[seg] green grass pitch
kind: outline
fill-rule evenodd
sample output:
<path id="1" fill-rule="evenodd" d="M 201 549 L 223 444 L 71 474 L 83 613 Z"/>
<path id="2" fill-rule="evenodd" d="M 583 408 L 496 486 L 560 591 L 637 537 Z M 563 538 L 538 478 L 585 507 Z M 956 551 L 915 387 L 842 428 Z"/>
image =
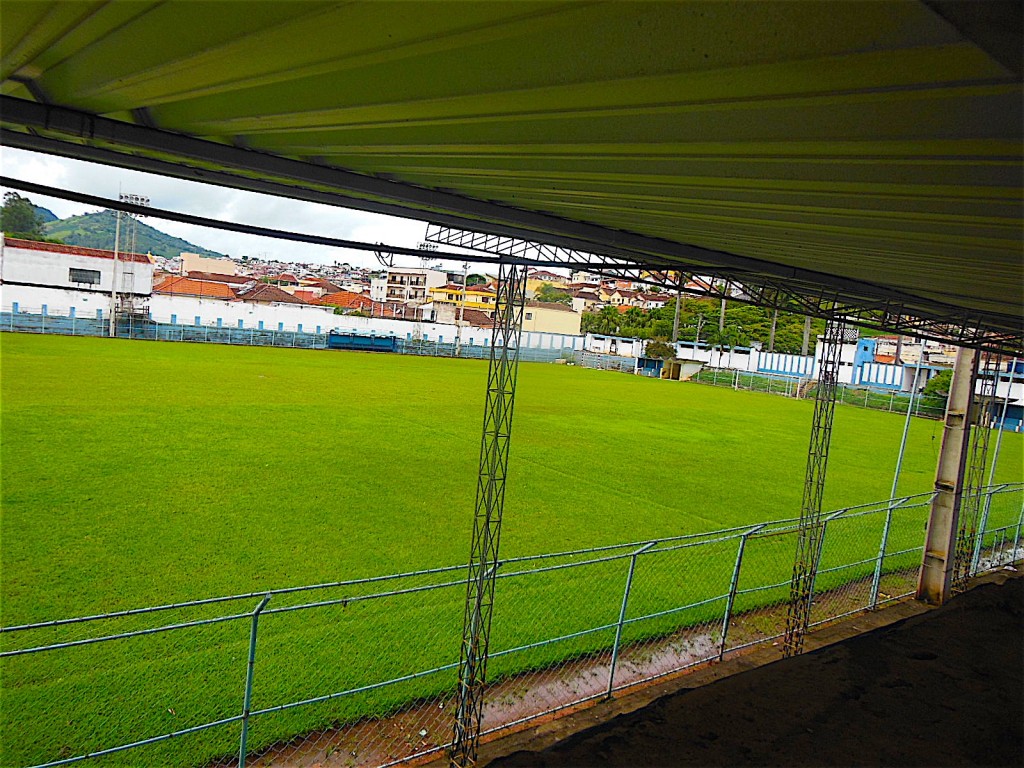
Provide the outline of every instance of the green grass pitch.
<path id="1" fill-rule="evenodd" d="M 461 564 L 469 548 L 487 362 L 350 353 L 3 334 L 0 338 L 2 381 L 2 624 L 6 626 L 190 599 Z M 813 402 L 548 364 L 522 364 L 520 369 L 502 547 L 508 557 L 700 532 L 798 515 Z M 17 657 L 5 664 L 3 739 L 8 760 L 45 760 L 83 748 L 61 730 L 107 733 L 86 749 L 187 726 L 176 713 L 193 707 L 205 717 L 229 717 L 239 709 L 248 623 L 199 629 L 191 640 L 173 632 L 69 651 Z M 254 706 L 320 693 L 275 671 L 274 661 L 321 669 L 344 657 L 347 669 L 407 671 L 415 638 L 440 638 L 445 652 L 423 651 L 422 663 L 441 663 L 457 652 L 460 588 L 445 591 L 451 621 L 438 623 L 428 604 L 408 604 L 399 633 L 392 617 L 362 618 L 357 606 L 300 622 L 301 613 L 268 617 Z M 825 507 L 834 508 L 888 498 L 903 422 L 902 416 L 839 406 L 836 411 Z M 942 423 L 914 419 L 900 486 L 903 495 L 931 490 Z M 236 730 L 224 737 L 209 734 L 176 740 L 146 760 L 198 761 L 229 751 Z M 1021 481 L 1022 436 L 1005 434 L 996 481 Z M 147 708 L 87 706 L 126 688 Z M 368 651 L 367 623 L 384 634 L 406 633 L 409 637 Z M 351 716 L 389 703 L 356 698 Z M 269 716 L 264 731 L 254 722 L 255 743 L 275 737 Z M 394 695 L 413 697 L 430 691 L 410 684 Z M 347 683 L 323 675 L 323 691 Z M 621 567 L 608 574 L 620 595 Z M 75 727 L 60 725 L 73 710 Z"/>

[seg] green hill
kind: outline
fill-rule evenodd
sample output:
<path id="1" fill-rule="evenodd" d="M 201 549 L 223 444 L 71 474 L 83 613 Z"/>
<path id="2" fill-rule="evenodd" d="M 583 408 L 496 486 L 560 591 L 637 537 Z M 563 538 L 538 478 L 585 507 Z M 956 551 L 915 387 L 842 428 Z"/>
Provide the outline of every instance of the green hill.
<path id="1" fill-rule="evenodd" d="M 46 224 L 58 220 L 58 217 L 50 210 L 34 204 L 31 206 L 42 224 Z"/>
<path id="2" fill-rule="evenodd" d="M 116 230 L 116 216 L 113 210 L 105 210 L 100 212 L 49 221 L 44 224 L 43 229 L 47 237 L 62 240 L 65 244 L 96 248 L 112 249 Z M 131 231 L 132 226 L 137 226 L 134 238 L 134 252 L 149 253 L 168 258 L 178 257 L 182 251 L 215 257 L 223 255 L 160 231 L 138 220 L 137 224 L 127 217 L 122 219 L 121 234 L 121 250 L 132 250 Z"/>

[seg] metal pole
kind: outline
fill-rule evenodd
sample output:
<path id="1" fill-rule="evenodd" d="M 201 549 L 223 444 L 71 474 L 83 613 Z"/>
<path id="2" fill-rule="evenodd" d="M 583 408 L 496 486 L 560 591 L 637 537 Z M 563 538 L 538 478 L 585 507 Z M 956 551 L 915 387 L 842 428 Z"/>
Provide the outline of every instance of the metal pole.
<path id="1" fill-rule="evenodd" d="M 262 600 L 252 614 L 248 659 L 243 705 L 242 722 L 239 756 L 239 768 L 245 768 L 250 710 L 255 660 L 259 615 L 272 597 L 268 594 Z"/>
<path id="2" fill-rule="evenodd" d="M 946 408 L 944 432 L 936 472 L 935 491 L 927 524 L 925 544 L 917 592 L 917 599 L 937 605 L 941 604 L 950 596 L 962 491 L 970 432 L 970 410 L 976 378 L 976 351 L 961 347 L 958 352 Z"/>
<path id="3" fill-rule="evenodd" d="M 978 539 L 984 531 L 979 528 L 983 509 L 984 479 L 990 437 L 992 432 L 991 426 L 985 427 L 993 408 L 1000 357 L 996 360 L 995 373 L 992 377 L 979 378 L 983 362 L 979 353 L 977 369 L 980 383 L 980 401 L 974 408 L 973 426 L 966 468 L 963 498 L 961 503 L 952 588 L 956 592 L 962 592 L 973 573 L 974 554 Z"/>
<path id="4" fill-rule="evenodd" d="M 806 470 L 797 547 L 795 555 L 783 648 L 786 658 L 802 652 L 804 635 L 808 626 L 815 579 L 824 531 L 821 519 L 823 499 L 842 346 L 845 336 L 845 326 L 842 322 L 830 321 L 827 325 L 823 342 Z"/>
<path id="5" fill-rule="evenodd" d="M 115 315 L 117 292 L 117 274 L 119 250 L 119 242 L 121 223 L 121 210 L 116 211 L 115 240 L 113 254 L 112 277 L 112 282 L 109 313 L 109 330 L 108 334 L 111 338 L 115 337 L 116 332 L 115 321 Z"/>
<path id="6" fill-rule="evenodd" d="M 467 586 L 460 658 L 453 739 L 449 754 L 450 765 L 462 768 L 475 765 L 483 707 L 491 623 L 512 426 L 526 285 L 526 266 L 517 264 L 502 264 L 499 271 L 484 416 L 470 558 L 467 570 Z"/>
<path id="7" fill-rule="evenodd" d="M 678 273 L 678 279 L 674 312 L 672 336 L 672 342 L 673 346 L 678 341 L 679 335 L 680 314 L 682 299 L 682 273 Z"/>
<path id="8" fill-rule="evenodd" d="M 634 576 L 637 557 L 654 546 L 658 542 L 650 542 L 633 553 L 631 557 L 617 624 L 609 673 L 609 680 L 606 695 L 611 697 L 614 685 L 614 677 L 617 665 L 622 631 L 627 610 L 632 581 Z"/>
<path id="9" fill-rule="evenodd" d="M 890 502 L 888 506 L 879 549 L 874 570 L 869 604 L 871 608 L 877 607 L 877 599 L 884 558 L 892 522 L 893 510 L 892 500 L 896 498 L 901 467 L 905 452 L 908 436 L 917 383 L 917 370 L 915 369 L 913 376 L 905 421 L 890 496 Z"/>
<path id="10" fill-rule="evenodd" d="M 843 511 L 840 511 L 828 518 L 822 523 L 821 532 L 818 543 L 818 547 L 815 559 L 815 567 L 813 572 L 810 577 L 809 594 L 807 604 L 807 623 L 810 624 L 810 613 L 813 607 L 813 599 L 815 594 L 816 584 L 816 580 L 827 533 L 827 526 L 831 519 Z"/>
<path id="11" fill-rule="evenodd" d="M 468 262 L 463 262 L 463 278 L 462 289 L 460 295 L 459 312 L 456 324 L 456 337 L 454 353 L 454 357 L 461 357 L 461 351 L 462 327 L 464 319 L 464 312 L 467 290 L 468 268 Z"/>
<path id="12" fill-rule="evenodd" d="M 1016 528 L 1013 547 L 1013 551 L 1011 557 L 1011 562 L 1015 559 L 1016 553 L 1020 545 L 1022 529 L 1024 526 L 1024 499 L 1022 499 L 1021 510 Z"/>
<path id="13" fill-rule="evenodd" d="M 723 659 L 726 648 L 728 630 L 730 625 L 734 603 L 738 587 L 738 581 L 747 540 L 750 535 L 765 527 L 766 524 L 761 524 L 741 535 L 730 583 L 729 591 L 723 617 L 719 660 Z"/>
<path id="14" fill-rule="evenodd" d="M 976 574 L 979 563 L 984 534 L 988 523 L 993 493 L 991 487 L 994 483 L 994 477 L 999 457 L 1005 420 L 1010 397 L 1010 393 L 1016 368 L 1017 358 L 1013 358 L 1007 385 L 1007 392 L 1005 397 L 998 424 L 997 441 L 987 483 L 990 488 L 987 494 L 972 559 L 971 572 Z M 996 374 L 996 388 L 993 394 L 998 395 L 998 368 Z"/>

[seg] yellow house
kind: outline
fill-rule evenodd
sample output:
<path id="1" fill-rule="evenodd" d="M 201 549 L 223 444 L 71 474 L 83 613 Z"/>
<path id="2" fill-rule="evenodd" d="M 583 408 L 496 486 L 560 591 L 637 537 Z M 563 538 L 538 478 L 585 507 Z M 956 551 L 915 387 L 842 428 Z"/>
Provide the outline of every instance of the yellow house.
<path id="1" fill-rule="evenodd" d="M 569 280 L 564 276 L 545 270 L 536 269 L 529 271 L 527 277 L 526 288 L 528 295 L 533 295 L 545 284 L 549 284 L 556 288 L 564 290 Z"/>
<path id="2" fill-rule="evenodd" d="M 468 309 L 475 309 L 484 311 L 491 314 L 495 310 L 496 293 L 494 289 L 485 285 L 468 286 L 465 290 L 465 295 L 463 299 L 463 286 L 456 284 L 448 284 L 443 286 L 430 289 L 430 298 L 436 304 L 458 307 L 460 304 Z"/>
<path id="3" fill-rule="evenodd" d="M 556 303 L 531 301 L 526 303 L 524 310 L 522 329 L 526 331 L 576 335 L 580 335 L 581 318 L 580 314 L 567 305 Z"/>

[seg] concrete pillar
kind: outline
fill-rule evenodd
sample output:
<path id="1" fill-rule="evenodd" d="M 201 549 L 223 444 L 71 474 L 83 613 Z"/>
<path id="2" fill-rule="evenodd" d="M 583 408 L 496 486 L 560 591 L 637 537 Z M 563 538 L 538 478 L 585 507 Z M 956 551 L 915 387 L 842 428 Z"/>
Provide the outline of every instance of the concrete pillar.
<path id="1" fill-rule="evenodd" d="M 954 565 L 959 514 L 970 433 L 971 407 L 977 372 L 977 351 L 962 348 L 958 351 L 945 416 L 945 425 L 935 481 L 935 497 L 932 502 L 917 593 L 917 599 L 940 606 L 949 596 Z"/>

